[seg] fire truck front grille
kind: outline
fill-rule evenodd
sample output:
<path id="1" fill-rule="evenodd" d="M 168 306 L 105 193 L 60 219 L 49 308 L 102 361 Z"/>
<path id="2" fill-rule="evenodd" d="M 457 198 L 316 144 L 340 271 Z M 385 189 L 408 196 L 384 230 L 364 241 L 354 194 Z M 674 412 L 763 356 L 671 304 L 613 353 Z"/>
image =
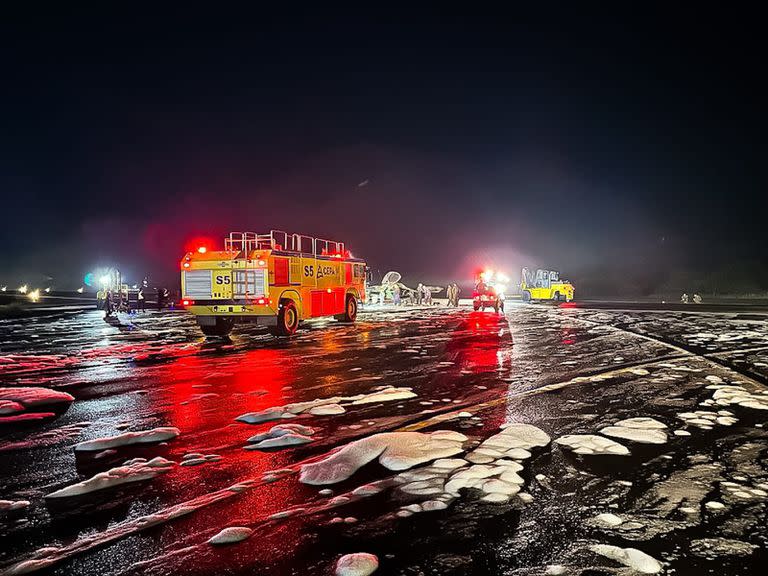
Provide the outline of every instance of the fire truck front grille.
<path id="1" fill-rule="evenodd" d="M 235 298 L 262 297 L 266 295 L 265 289 L 266 279 L 266 269 L 251 269 L 249 270 L 240 270 L 234 272 L 233 285 L 233 294 Z"/>
<path id="2" fill-rule="evenodd" d="M 212 296 L 212 276 L 210 270 L 196 270 L 194 271 L 185 271 L 185 296 L 193 298 L 203 298 L 210 299 Z"/>

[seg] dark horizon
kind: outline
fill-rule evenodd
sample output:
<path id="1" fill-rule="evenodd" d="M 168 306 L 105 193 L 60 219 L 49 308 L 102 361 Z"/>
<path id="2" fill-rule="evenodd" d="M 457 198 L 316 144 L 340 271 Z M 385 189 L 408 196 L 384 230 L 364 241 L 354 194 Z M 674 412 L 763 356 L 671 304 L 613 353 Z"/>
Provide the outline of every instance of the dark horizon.
<path id="1" fill-rule="evenodd" d="M 66 9 L 46 16 L 8 15 L 1 24 L 4 67 L 2 162 L 0 178 L 5 216 L 1 234 L 0 285 L 47 274 L 57 286 L 77 287 L 83 274 L 99 265 L 116 265 L 137 282 L 146 272 L 159 283 L 178 282 L 178 262 L 190 237 L 209 236 L 220 242 L 226 231 L 279 229 L 341 240 L 378 271 L 399 270 L 407 283 L 467 282 L 475 268 L 490 265 L 517 276 L 522 265 L 558 269 L 584 294 L 639 295 L 668 290 L 768 291 L 768 253 L 762 227 L 768 207 L 764 190 L 764 89 L 759 79 L 765 47 L 757 19 L 748 15 L 630 5 L 481 18 L 390 18 L 237 17 L 81 14 Z"/>

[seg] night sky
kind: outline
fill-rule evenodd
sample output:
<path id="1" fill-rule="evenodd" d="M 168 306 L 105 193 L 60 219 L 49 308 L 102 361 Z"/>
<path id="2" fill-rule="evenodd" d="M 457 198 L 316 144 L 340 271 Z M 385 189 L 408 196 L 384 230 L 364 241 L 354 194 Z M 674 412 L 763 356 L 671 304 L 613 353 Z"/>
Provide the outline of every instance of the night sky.
<path id="1" fill-rule="evenodd" d="M 97 265 L 116 264 L 136 281 L 147 272 L 155 283 L 178 283 L 178 262 L 190 237 L 218 237 L 231 230 L 264 231 L 275 228 L 342 240 L 376 270 L 399 269 L 407 283 L 466 281 L 477 266 L 490 265 L 517 276 L 522 265 L 560 269 L 586 295 L 635 295 L 684 290 L 752 291 L 768 289 L 765 54 L 763 20 L 753 13 L 622 3 L 617 7 L 576 5 L 566 9 L 551 3 L 549 12 L 449 13 L 386 12 L 335 19 L 318 13 L 157 12 L 127 4 L 123 13 L 61 11 L 3 15 L 0 27 L 2 70 L 0 285 L 48 275 L 56 287 L 78 287 L 83 274 Z"/>

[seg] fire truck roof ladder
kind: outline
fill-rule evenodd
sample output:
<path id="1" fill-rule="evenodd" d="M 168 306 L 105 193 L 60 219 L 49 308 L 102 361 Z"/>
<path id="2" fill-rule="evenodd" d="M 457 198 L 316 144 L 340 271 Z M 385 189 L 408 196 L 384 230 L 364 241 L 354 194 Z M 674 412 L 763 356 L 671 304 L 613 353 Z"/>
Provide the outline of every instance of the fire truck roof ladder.
<path id="1" fill-rule="evenodd" d="M 233 259 L 247 257 L 253 250 L 266 249 L 289 252 L 297 254 L 310 254 L 314 256 L 321 255 L 327 256 L 336 255 L 345 255 L 345 243 L 329 240 L 316 238 L 304 235 L 292 234 L 277 230 L 272 230 L 267 234 L 259 234 L 252 232 L 231 232 L 225 240 L 225 250 L 231 253 Z"/>

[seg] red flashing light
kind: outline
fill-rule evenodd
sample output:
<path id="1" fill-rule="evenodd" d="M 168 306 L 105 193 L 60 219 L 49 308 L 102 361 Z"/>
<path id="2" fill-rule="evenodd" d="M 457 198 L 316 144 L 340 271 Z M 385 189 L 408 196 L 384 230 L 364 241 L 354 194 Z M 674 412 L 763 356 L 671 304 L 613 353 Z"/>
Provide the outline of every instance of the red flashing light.
<path id="1" fill-rule="evenodd" d="M 183 267 L 185 268 L 189 268 L 190 267 L 190 263 L 186 261 L 183 263 Z"/>
<path id="2" fill-rule="evenodd" d="M 330 288 L 328 288 L 327 291 L 327 293 L 330 293 L 328 294 L 332 293 L 332 289 Z"/>
<path id="3" fill-rule="evenodd" d="M 265 261 L 263 260 L 258 260 L 258 264 L 259 266 L 263 266 L 265 265 Z"/>
<path id="4" fill-rule="evenodd" d="M 194 300 L 185 299 L 181 302 L 183 306 L 187 306 L 194 305 Z"/>
<path id="5" fill-rule="evenodd" d="M 199 254 L 204 254 L 208 251 L 207 250 L 206 246 L 199 246 L 197 250 Z"/>

